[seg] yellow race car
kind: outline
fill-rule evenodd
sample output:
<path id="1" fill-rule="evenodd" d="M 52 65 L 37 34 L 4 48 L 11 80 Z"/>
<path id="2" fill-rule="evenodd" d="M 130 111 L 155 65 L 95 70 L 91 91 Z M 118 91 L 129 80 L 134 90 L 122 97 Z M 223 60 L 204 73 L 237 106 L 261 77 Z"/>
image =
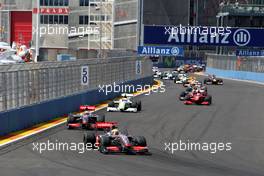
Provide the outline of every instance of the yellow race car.
<path id="1" fill-rule="evenodd" d="M 196 77 L 190 76 L 192 77 L 188 77 L 188 79 L 184 82 L 183 83 L 184 88 L 185 87 L 190 87 L 188 86 L 194 85 L 198 82 L 197 81 Z"/>

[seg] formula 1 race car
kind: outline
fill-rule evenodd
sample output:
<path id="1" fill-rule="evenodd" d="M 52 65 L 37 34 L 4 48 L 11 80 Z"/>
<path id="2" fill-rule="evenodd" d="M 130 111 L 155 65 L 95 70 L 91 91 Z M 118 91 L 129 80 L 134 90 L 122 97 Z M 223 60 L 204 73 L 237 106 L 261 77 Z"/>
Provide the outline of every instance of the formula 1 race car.
<path id="1" fill-rule="evenodd" d="M 183 86 L 185 87 L 189 87 L 196 84 L 197 82 L 196 77 L 189 77 L 183 82 Z"/>
<path id="2" fill-rule="evenodd" d="M 159 71 L 155 71 L 153 77 L 155 78 L 159 78 L 160 77 L 162 73 Z"/>
<path id="3" fill-rule="evenodd" d="M 178 78 L 179 73 L 175 71 L 172 71 L 170 75 L 170 80 L 174 80 Z"/>
<path id="4" fill-rule="evenodd" d="M 185 74 L 186 73 L 185 66 L 183 65 L 178 67 L 174 70 L 178 73 Z"/>
<path id="5" fill-rule="evenodd" d="M 201 65 L 192 65 L 192 72 L 200 72 L 204 71 L 205 67 L 205 65 L 203 64 Z"/>
<path id="6" fill-rule="evenodd" d="M 137 112 L 141 111 L 142 107 L 141 101 L 137 101 L 137 102 L 132 100 L 133 95 L 131 94 L 122 94 L 122 98 L 116 101 L 113 101 L 108 104 L 107 111 L 110 112 Z"/>
<path id="7" fill-rule="evenodd" d="M 207 88 L 206 86 L 198 85 L 194 85 L 196 86 L 191 86 L 186 88 L 186 90 L 181 93 L 179 97 L 179 100 L 182 101 L 183 101 L 189 98 L 188 95 L 198 91 L 201 93 L 206 94 L 207 92 Z"/>
<path id="8" fill-rule="evenodd" d="M 195 104 L 200 105 L 211 105 L 212 101 L 212 96 L 208 95 L 205 91 L 204 93 L 198 92 L 194 92 L 187 94 L 185 97 L 185 99 L 184 104 L 189 105 Z"/>
<path id="9" fill-rule="evenodd" d="M 78 128 L 89 129 L 105 129 L 113 127 L 111 126 L 118 124 L 115 122 L 105 122 L 105 115 L 98 115 L 93 113 L 94 109 L 95 111 L 95 106 L 91 106 L 83 105 L 84 106 L 80 106 L 80 111 L 85 111 L 83 112 L 75 115 L 73 114 L 69 114 L 66 125 L 67 125 L 68 129 Z"/>
<path id="10" fill-rule="evenodd" d="M 160 79 L 166 80 L 168 80 L 172 79 L 172 73 L 170 71 L 166 71 L 162 73 L 161 72 Z"/>
<path id="11" fill-rule="evenodd" d="M 218 78 L 217 79 L 215 75 L 209 75 L 209 77 L 204 79 L 204 84 L 208 84 L 206 85 L 210 84 L 219 85 L 223 85 L 223 80 Z"/>
<path id="12" fill-rule="evenodd" d="M 184 91 L 180 94 L 179 99 L 181 101 L 185 100 L 187 95 L 193 91 L 193 87 L 187 87 L 185 91 Z"/>
<path id="13" fill-rule="evenodd" d="M 84 134 L 83 140 L 84 144 L 90 144 L 93 146 L 97 147 L 99 151 L 100 152 L 104 154 L 115 153 L 138 154 L 149 154 L 149 149 L 148 151 L 147 143 L 145 137 L 141 136 L 132 136 L 130 135 L 126 132 L 122 133 L 117 130 L 113 130 L 110 132 L 99 135 L 95 133 L 88 132 Z M 111 132 L 114 131 L 114 133 Z"/>
<path id="14" fill-rule="evenodd" d="M 174 79 L 174 83 L 177 84 L 182 84 L 187 81 L 188 77 L 187 74 L 178 74 L 178 76 Z"/>

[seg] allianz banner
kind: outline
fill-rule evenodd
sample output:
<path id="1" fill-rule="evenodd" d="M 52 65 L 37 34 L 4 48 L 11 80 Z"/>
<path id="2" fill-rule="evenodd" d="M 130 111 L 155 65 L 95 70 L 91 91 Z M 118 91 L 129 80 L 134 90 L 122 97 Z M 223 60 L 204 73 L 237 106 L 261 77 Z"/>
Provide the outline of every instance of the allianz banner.
<path id="1" fill-rule="evenodd" d="M 144 26 L 144 44 L 147 45 L 200 45 L 227 46 L 250 47 L 264 47 L 264 38 L 263 40 L 264 33 L 264 29 L 250 28 L 242 28 L 220 27 L 216 27 L 186 26 Z"/>

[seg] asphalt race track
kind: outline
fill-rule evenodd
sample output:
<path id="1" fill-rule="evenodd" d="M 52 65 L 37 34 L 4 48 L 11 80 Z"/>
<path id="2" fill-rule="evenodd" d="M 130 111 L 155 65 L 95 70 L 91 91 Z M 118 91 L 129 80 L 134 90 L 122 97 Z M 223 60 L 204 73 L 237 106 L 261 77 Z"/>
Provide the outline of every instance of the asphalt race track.
<path id="1" fill-rule="evenodd" d="M 176 85 L 169 81 L 165 81 L 166 89 L 166 93 L 154 93 L 148 97 L 144 95 L 138 98 L 142 100 L 143 108 L 142 112 L 136 114 L 132 113 L 106 113 L 106 119 L 112 121 L 118 121 L 121 127 L 127 128 L 130 133 L 134 135 L 143 135 L 146 137 L 152 156 L 124 155 L 103 155 L 97 151 L 87 151 L 81 155 L 75 151 L 46 151 L 41 154 L 33 150 L 32 142 L 45 142 L 49 141 L 72 142 L 82 142 L 83 132 L 78 130 L 69 131 L 64 126 L 43 135 L 38 136 L 36 140 L 29 139 L 20 144 L 16 144 L 9 147 L 9 150 L 2 150 L 0 157 L 0 175 L 7 176 L 42 176 L 46 175 L 67 176 L 140 176 L 214 176 L 257 176 L 264 175 L 264 101 L 263 86 L 254 84 L 225 80 L 224 86 L 209 86 L 208 91 L 213 97 L 213 102 L 212 106 L 187 106 L 178 100 L 178 96 L 183 89 L 181 85 Z M 213 155 L 207 151 L 175 151 L 173 155 L 167 149 L 166 152 L 164 143 L 177 142 L 180 140 L 188 140 L 198 142 L 232 142 L 232 151 L 219 151 Z"/>

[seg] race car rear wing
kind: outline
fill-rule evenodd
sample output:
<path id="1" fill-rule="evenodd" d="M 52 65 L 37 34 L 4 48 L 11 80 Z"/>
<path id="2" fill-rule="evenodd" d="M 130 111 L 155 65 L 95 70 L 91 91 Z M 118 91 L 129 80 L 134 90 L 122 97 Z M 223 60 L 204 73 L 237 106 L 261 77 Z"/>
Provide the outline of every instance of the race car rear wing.
<path id="1" fill-rule="evenodd" d="M 83 111 L 95 111 L 96 107 L 95 106 L 85 105 L 81 105 L 79 109 L 80 109 L 81 113 Z"/>
<path id="2" fill-rule="evenodd" d="M 96 122 L 95 125 L 94 123 L 92 127 L 96 129 L 110 129 L 115 126 L 117 126 L 118 123 L 116 122 Z"/>

